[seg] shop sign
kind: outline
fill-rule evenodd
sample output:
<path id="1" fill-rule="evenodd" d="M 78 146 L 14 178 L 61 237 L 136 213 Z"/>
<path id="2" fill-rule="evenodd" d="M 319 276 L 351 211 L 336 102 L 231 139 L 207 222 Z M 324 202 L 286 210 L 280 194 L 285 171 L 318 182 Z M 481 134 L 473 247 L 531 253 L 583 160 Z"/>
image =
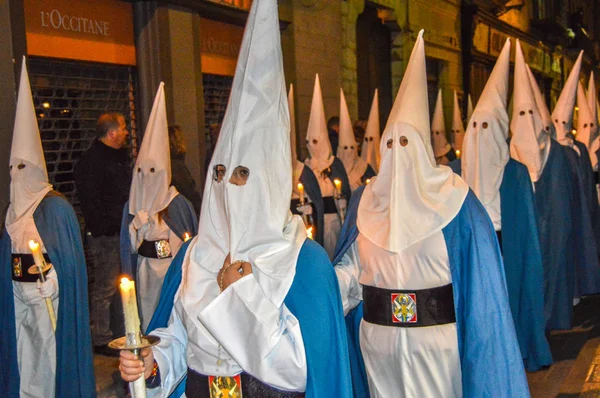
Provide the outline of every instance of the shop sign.
<path id="1" fill-rule="evenodd" d="M 25 17 L 28 55 L 130 65 L 135 65 L 135 50 L 133 30 L 133 20 L 132 5 L 127 2 L 116 0 L 47 0 L 43 1 L 35 0 L 24 0 Z"/>

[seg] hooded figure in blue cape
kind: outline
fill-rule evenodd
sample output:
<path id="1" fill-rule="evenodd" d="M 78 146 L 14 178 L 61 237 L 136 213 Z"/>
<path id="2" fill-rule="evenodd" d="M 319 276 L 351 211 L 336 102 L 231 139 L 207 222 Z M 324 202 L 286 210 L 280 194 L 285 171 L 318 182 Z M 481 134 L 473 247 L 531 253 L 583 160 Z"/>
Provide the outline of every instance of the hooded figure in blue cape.
<path id="1" fill-rule="evenodd" d="M 336 276 L 324 250 L 316 243 L 308 239 L 303 221 L 288 211 L 292 189 L 292 168 L 289 137 L 289 116 L 285 90 L 276 0 L 254 0 L 242 43 L 231 95 L 219 139 L 212 158 L 201 210 L 198 236 L 182 249 L 171 265 L 158 307 L 149 329 L 162 340 L 148 355 L 145 370 L 150 370 L 154 359 L 158 366 L 157 374 L 147 381 L 150 385 L 149 396 L 165 396 L 184 388 L 181 383 L 185 377 L 186 397 L 203 397 L 211 389 L 217 397 L 221 388 L 241 390 L 244 397 L 292 397 L 351 396 L 351 381 L 343 315 Z M 128 365 L 128 361 L 121 356 L 121 364 Z"/>
<path id="2" fill-rule="evenodd" d="M 362 190 L 353 195 L 334 261 L 345 313 L 351 311 L 347 319 L 355 396 L 395 397 L 408 396 L 498 396 L 515 397 L 528 396 L 529 392 L 508 299 L 501 255 L 494 229 L 485 209 L 464 181 L 445 166 L 436 166 L 430 141 L 424 44 L 421 31 L 418 37 L 382 139 L 380 173 Z"/>
<path id="3" fill-rule="evenodd" d="M 526 165 L 534 185 L 539 239 L 544 271 L 544 316 L 546 320 L 546 329 L 570 329 L 571 325 L 574 288 L 575 267 L 574 214 L 573 182 L 571 178 L 571 169 L 565 148 L 552 138 L 555 127 L 540 90 L 532 74 L 528 74 L 530 86 L 534 96 L 535 105 L 531 105 L 531 99 L 523 98 L 524 105 L 513 116 L 513 123 L 523 123 L 522 128 L 516 125 L 511 129 L 513 134 L 510 144 L 512 158 Z M 523 58 L 518 44 L 518 57 Z M 519 81 L 518 86 L 524 86 L 525 82 Z M 538 112 L 534 112 L 533 106 L 537 108 Z"/>
<path id="4" fill-rule="evenodd" d="M 164 83 L 160 82 L 137 159 L 135 164 L 129 199 L 124 208 L 120 237 L 121 245 L 122 267 L 124 273 L 135 277 L 140 310 L 142 331 L 146 329 L 158 302 L 163 280 L 171 262 L 184 241 L 196 235 L 197 231 L 197 217 L 191 203 L 171 185 L 171 164 L 164 87 Z"/>
<path id="5" fill-rule="evenodd" d="M 588 154 L 582 144 L 580 149 L 572 135 L 572 121 L 583 54 L 582 50 L 570 73 L 552 114 L 552 118 L 556 131 L 557 141 L 564 147 L 570 169 L 570 177 L 572 189 L 573 208 L 572 206 L 573 221 L 574 267 L 574 283 L 573 294 L 575 298 L 588 294 L 597 293 L 600 289 L 600 268 L 595 237 L 592 222 L 592 212 L 590 187 L 589 166 L 590 162 Z M 583 114 L 582 122 L 586 118 Z M 586 130 L 582 131 L 585 137 Z"/>
<path id="6" fill-rule="evenodd" d="M 333 256 L 341 228 L 342 222 L 351 193 L 351 187 L 343 162 L 333 154 L 327 128 L 319 77 L 316 75 L 311 106 L 311 110 L 307 129 L 306 144 L 310 156 L 304 162 L 312 171 L 316 177 L 319 185 L 323 202 L 323 245 L 331 260 Z"/>
<path id="7" fill-rule="evenodd" d="M 64 197 L 53 190 L 49 183 L 25 62 L 23 58 L 16 115 L 10 159 L 10 204 L 7 211 L 6 224 L 0 231 L 1 296 L 0 327 L 0 389 L 3 397 L 94 397 L 96 393 L 89 320 L 86 266 L 79 225 L 74 210 Z M 46 272 L 46 282 L 42 283 L 28 271 L 33 262 L 29 245 L 30 240 L 38 242 L 50 267 Z M 56 320 L 56 331 L 51 323 L 49 311 L 55 312 Z M 50 310 L 45 304 L 48 298 L 54 307 Z"/>
<path id="8" fill-rule="evenodd" d="M 508 143 L 509 118 L 506 109 L 507 98 L 510 44 L 507 40 L 469 122 L 463 147 L 461 174 L 483 205 L 491 219 L 497 234 L 502 252 L 509 299 L 520 348 L 527 370 L 534 371 L 552 364 L 552 358 L 548 342 L 545 335 L 543 266 L 538 234 L 534 192 L 532 183 L 526 166 L 510 157 Z M 533 124 L 534 115 L 527 112 L 522 116 L 530 120 L 519 120 L 521 110 L 527 108 L 527 103 L 521 98 L 529 98 L 529 108 L 538 113 L 530 89 L 526 70 L 521 57 L 517 57 L 515 81 L 525 82 L 515 86 L 515 103 L 514 110 L 517 114 L 513 119 L 521 133 Z"/>
<path id="9" fill-rule="evenodd" d="M 298 160 L 296 145 L 297 138 L 296 134 L 295 121 L 294 90 L 291 84 L 288 96 L 288 102 L 290 114 L 290 141 L 292 157 L 292 199 L 290 205 L 290 209 L 293 214 L 301 215 L 306 225 L 307 229 L 312 227 L 311 233 L 312 233 L 315 241 L 323 245 L 323 225 L 324 212 L 323 201 L 318 180 L 310 168 Z M 300 198 L 302 194 L 304 204 L 301 204 Z"/>

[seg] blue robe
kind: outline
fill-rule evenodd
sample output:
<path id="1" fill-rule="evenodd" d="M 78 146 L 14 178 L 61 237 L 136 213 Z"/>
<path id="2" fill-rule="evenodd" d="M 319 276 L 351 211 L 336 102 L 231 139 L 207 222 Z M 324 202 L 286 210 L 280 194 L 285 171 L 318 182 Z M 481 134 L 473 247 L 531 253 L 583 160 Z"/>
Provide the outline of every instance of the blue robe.
<path id="1" fill-rule="evenodd" d="M 501 245 L 509 299 L 521 352 L 527 371 L 535 371 L 553 363 L 551 352 L 545 335 L 544 300 L 544 272 L 539 241 L 535 203 L 535 198 L 530 177 L 526 166 L 511 158 L 505 167 L 500 190 L 502 229 L 502 240 Z M 450 164 L 454 172 L 461 175 L 461 164 L 459 159 Z"/>
<path id="2" fill-rule="evenodd" d="M 298 258 L 295 277 L 286 297 L 284 303 L 299 321 L 307 362 L 306 398 L 327 397 L 352 397 L 352 383 L 348 358 L 348 347 L 343 319 L 343 312 L 337 278 L 325 251 L 314 241 L 306 239 Z M 160 327 L 167 327 L 173 306 L 175 295 L 179 287 L 182 275 L 181 266 L 190 242 L 186 242 L 182 247 L 173 261 L 165 277 L 158 306 L 148 328 L 148 332 Z M 185 379 L 171 396 L 179 397 L 185 390 Z"/>
<path id="3" fill-rule="evenodd" d="M 535 185 L 535 195 L 538 220 L 538 231 L 544 269 L 544 295 L 545 299 L 544 312 L 547 324 L 546 329 L 570 329 L 572 320 L 572 308 L 573 304 L 575 264 L 573 213 L 574 202 L 573 195 L 573 182 L 571 178 L 571 171 L 565 148 L 556 141 L 552 140 L 550 151 L 544 170 Z"/>
<path id="4" fill-rule="evenodd" d="M 592 167 L 589 152 L 586 146 L 580 142 L 576 141 L 574 142 L 580 152 L 579 161 L 579 166 L 581 173 L 583 185 L 583 194 L 588 205 L 590 214 L 592 227 L 596 243 L 596 251 L 600 257 L 600 206 L 598 200 L 598 195 L 596 185 L 596 177 Z"/>
<path id="5" fill-rule="evenodd" d="M 167 216 L 163 218 L 167 225 L 177 236 L 180 240 L 184 241 L 184 234 L 188 233 L 192 239 L 198 233 L 198 218 L 190 201 L 180 194 L 178 194 L 172 200 L 167 208 Z M 135 217 L 129 213 L 129 202 L 125 202 L 121 223 L 120 238 L 120 252 L 122 273 L 128 275 L 136 280 L 137 262 L 137 253 L 131 253 L 131 242 L 129 232 L 129 225 Z"/>
<path id="6" fill-rule="evenodd" d="M 453 287 L 459 353 L 461 363 L 463 396 L 468 397 L 528 397 L 529 392 L 509 303 L 500 250 L 493 226 L 486 211 L 471 190 L 456 217 L 442 230 L 448 251 Z M 358 345 L 359 329 L 362 307 L 362 303 L 347 316 L 346 323 L 349 328 L 349 343 L 355 345 L 349 352 L 357 357 L 351 358 L 354 388 L 355 396 L 368 396 L 368 389 L 362 356 Z M 349 214 L 342 230 L 333 263 L 337 264 L 358 236 L 356 221 L 359 201 L 363 190 L 356 190 L 349 207 Z"/>
<path id="7" fill-rule="evenodd" d="M 307 194 L 310 198 L 317 213 L 313 214 L 316 225 L 316 234 L 314 234 L 314 240 L 323 246 L 323 226 L 324 206 L 320 187 L 317 179 L 313 172 L 309 167 L 305 165 L 299 179 L 300 183 L 302 183 Z"/>
<path id="8" fill-rule="evenodd" d="M 573 193 L 572 197 L 574 201 L 572 210 L 574 224 L 575 274 L 574 297 L 579 297 L 600 292 L 600 265 L 598 262 L 598 253 L 596 249 L 596 244 L 595 237 L 592 225 L 591 206 L 591 200 L 587 185 L 588 183 L 587 178 L 592 178 L 586 175 L 588 167 L 582 167 L 590 165 L 589 158 L 586 165 L 582 163 L 582 157 L 573 149 L 569 147 L 565 147 L 565 152 L 569 161 Z M 584 157 L 587 153 L 583 144 L 582 153 Z"/>
<path id="9" fill-rule="evenodd" d="M 88 305 L 87 273 L 79 223 L 71 205 L 62 196 L 56 195 L 45 196 L 34 213 L 34 222 L 57 274 L 59 286 L 59 303 L 57 316 L 56 343 L 56 384 L 54 393 L 55 397 L 95 397 L 96 393 Z M 12 281 L 11 238 L 5 229 L 0 235 L 0 262 L 2 270 L 0 281 L 1 302 L 0 321 L 0 390 L 4 397 L 18 397 L 20 386 L 17 353 L 14 303 Z"/>

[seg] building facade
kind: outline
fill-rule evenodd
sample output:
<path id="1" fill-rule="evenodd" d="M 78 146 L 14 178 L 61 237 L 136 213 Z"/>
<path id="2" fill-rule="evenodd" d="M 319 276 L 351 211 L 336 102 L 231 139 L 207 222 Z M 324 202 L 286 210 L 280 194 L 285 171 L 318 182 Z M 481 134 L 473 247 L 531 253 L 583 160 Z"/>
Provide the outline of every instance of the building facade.
<path id="1" fill-rule="evenodd" d="M 188 150 L 186 161 L 199 186 L 203 187 L 207 152 L 212 144 L 208 131 L 221 122 L 226 108 L 244 27 L 252 0 L 170 0 L 166 1 L 118 0 L 0 0 L 0 93 L 3 106 L 0 110 L 0 160 L 9 158 L 21 56 L 27 56 L 33 94 L 51 182 L 77 206 L 77 200 L 72 175 L 73 165 L 93 140 L 95 119 L 104 111 L 118 111 L 125 114 L 132 133 L 131 150 L 133 155 L 143 132 L 158 84 L 164 80 L 169 124 L 179 124 L 186 135 Z M 286 80 L 295 87 L 296 125 L 299 157 L 306 156 L 305 137 L 315 74 L 320 76 L 327 117 L 339 114 L 339 87 L 344 89 L 352 119 L 367 119 L 374 91 L 379 91 L 381 129 L 385 125 L 418 32 L 425 28 L 427 67 L 430 107 L 434 105 L 438 89 L 442 89 L 448 132 L 451 123 L 453 90 L 457 91 L 466 108 L 466 94 L 471 94 L 476 103 L 506 37 L 520 38 L 526 57 L 538 79 L 550 105 L 554 104 L 579 49 L 585 48 L 584 77 L 598 64 L 600 49 L 598 43 L 600 8 L 596 0 L 279 0 L 279 14 Z M 7 206 L 9 181 L 8 168 L 0 168 L 0 208 Z"/>

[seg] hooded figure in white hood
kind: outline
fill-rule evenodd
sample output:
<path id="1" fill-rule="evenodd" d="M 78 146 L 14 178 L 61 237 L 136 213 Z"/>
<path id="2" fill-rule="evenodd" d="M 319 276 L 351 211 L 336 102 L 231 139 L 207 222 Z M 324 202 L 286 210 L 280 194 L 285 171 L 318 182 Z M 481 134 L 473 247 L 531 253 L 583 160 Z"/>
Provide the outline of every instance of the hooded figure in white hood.
<path id="1" fill-rule="evenodd" d="M 482 93 L 468 125 L 463 147 L 462 170 L 456 170 L 469 185 L 484 206 L 494 225 L 503 255 L 505 273 L 510 303 L 521 352 L 527 369 L 532 372 L 552 363 L 552 357 L 545 334 L 543 268 L 536 221 L 535 199 L 529 174 L 526 166 L 510 158 L 508 142 L 509 118 L 506 110 L 510 48 L 511 41 L 507 40 Z"/>
<path id="2" fill-rule="evenodd" d="M 433 141 L 433 150 L 437 165 L 438 164 L 442 164 L 446 165 L 450 162 L 456 159 L 456 155 L 455 151 L 449 143 L 446 134 L 445 121 L 443 112 L 442 89 L 439 89 L 433 116 L 431 125 Z"/>
<path id="3" fill-rule="evenodd" d="M 361 157 L 371 166 L 376 174 L 379 168 L 380 158 L 379 145 L 380 147 L 380 136 L 381 134 L 380 129 L 379 112 L 378 91 L 376 88 L 368 119 L 364 140 L 361 150 Z"/>
<path id="4" fill-rule="evenodd" d="M 454 89 L 454 105 L 453 109 L 452 130 L 453 147 L 456 151 L 459 158 L 463 150 L 463 142 L 465 135 L 465 131 L 464 127 L 457 93 Z"/>
<path id="5" fill-rule="evenodd" d="M 353 343 L 358 356 L 350 361 L 359 364 L 363 359 L 367 375 L 361 374 L 359 365 L 353 377 L 356 396 L 366 396 L 366 375 L 370 395 L 374 397 L 435 396 L 439 397 L 482 396 L 491 391 L 500 396 L 527 396 L 528 389 L 509 306 L 501 259 L 493 227 L 484 209 L 464 181 L 445 166 L 436 166 L 430 141 L 424 44 L 421 31 L 418 37 L 382 138 L 380 173 L 366 187 L 356 192 L 350 203 L 348 216 L 336 253 L 335 263 L 345 312 L 352 311 L 347 322 L 355 326 Z M 436 306 L 426 305 L 434 299 Z"/>
<path id="6" fill-rule="evenodd" d="M 591 128 L 591 145 L 589 149 L 591 163 L 594 171 L 597 172 L 598 168 L 598 151 L 600 151 L 600 138 L 598 122 L 598 111 L 594 75 L 593 70 L 590 74 L 587 93 L 587 100 L 589 109 L 592 114 L 592 121 L 593 125 Z"/>
<path id="7" fill-rule="evenodd" d="M 465 120 L 469 121 L 472 115 L 473 111 L 473 106 L 472 99 L 470 94 L 468 94 L 467 109 L 467 119 Z"/>
<path id="8" fill-rule="evenodd" d="M 342 89 L 340 89 L 340 113 L 339 136 L 339 142 L 336 154 L 343 164 L 347 174 L 350 185 L 352 191 L 365 184 L 366 180 L 375 176 L 375 172 L 369 164 L 365 160 L 358 156 L 358 147 L 356 142 L 350 117 L 344 94 Z"/>
<path id="9" fill-rule="evenodd" d="M 577 92 L 577 86 L 579 79 L 583 53 L 582 49 L 570 73 L 552 113 L 552 118 L 556 131 L 556 140 L 562 145 L 573 148 L 572 121 Z"/>
<path id="10" fill-rule="evenodd" d="M 292 397 L 351 396 L 351 385 L 344 322 L 335 273 L 323 248 L 308 238 L 302 218 L 290 215 L 289 206 L 292 190 L 292 166 L 289 136 L 290 123 L 285 87 L 276 0 L 255 0 L 250 11 L 228 105 L 219 139 L 211 161 L 201 211 L 199 235 L 183 248 L 172 264 L 161 294 L 161 301 L 149 328 L 159 327 L 151 333 L 162 337 L 158 346 L 143 351 L 144 363 L 128 354 L 121 353 L 122 376 L 129 381 L 145 375 L 150 386 L 149 395 L 165 397 L 181 386 L 180 381 L 187 375 L 184 392 L 188 398 L 201 397 L 238 393 L 246 397 Z M 156 372 L 151 377 L 154 359 L 157 365 Z"/>
<path id="11" fill-rule="evenodd" d="M 197 231 L 197 217 L 191 203 L 171 185 L 171 162 L 164 88 L 164 83 L 160 82 L 134 169 L 129 199 L 125 206 L 121 235 L 122 269 L 124 273 L 135 277 L 140 310 L 142 330 L 146 329 L 157 305 L 164 277 L 171 262 L 184 241 L 196 235 Z"/>
<path id="12" fill-rule="evenodd" d="M 319 77 L 316 75 L 307 132 L 306 142 L 309 156 L 304 163 L 313 171 L 319 183 L 324 206 L 323 246 L 332 259 L 340 232 L 347 203 L 351 195 L 351 189 L 345 167 L 341 160 L 333 155 L 330 141 L 328 135 Z M 335 186 L 338 179 L 339 188 Z"/>
<path id="13" fill-rule="evenodd" d="M 96 395 L 89 321 L 86 267 L 79 224 L 73 208 L 62 195 L 54 191 L 49 181 L 25 62 L 23 58 L 9 166 L 11 179 L 10 190 L 10 204 L 7 211 L 5 224 L 0 231 L 0 263 L 3 270 L 0 280 L 0 301 L 3 307 L 0 313 L 0 338 L 1 344 L 0 389 L 6 397 L 79 397 Z M 44 270 L 45 282 L 40 282 L 39 274 L 30 272 L 36 269 L 30 247 L 31 240 L 39 243 L 48 268 Z M 55 316 L 56 324 L 52 325 L 50 313 Z M 49 301 L 53 307 L 46 307 Z"/>
<path id="14" fill-rule="evenodd" d="M 312 238 L 323 246 L 323 201 L 318 181 L 312 170 L 303 163 L 298 160 L 296 145 L 297 138 L 295 122 L 294 90 L 291 84 L 288 94 L 288 103 L 290 114 L 290 139 L 292 166 L 292 196 L 290 208 L 293 214 L 301 215 L 307 227 L 311 229 Z M 301 194 L 303 197 L 301 202 Z"/>

